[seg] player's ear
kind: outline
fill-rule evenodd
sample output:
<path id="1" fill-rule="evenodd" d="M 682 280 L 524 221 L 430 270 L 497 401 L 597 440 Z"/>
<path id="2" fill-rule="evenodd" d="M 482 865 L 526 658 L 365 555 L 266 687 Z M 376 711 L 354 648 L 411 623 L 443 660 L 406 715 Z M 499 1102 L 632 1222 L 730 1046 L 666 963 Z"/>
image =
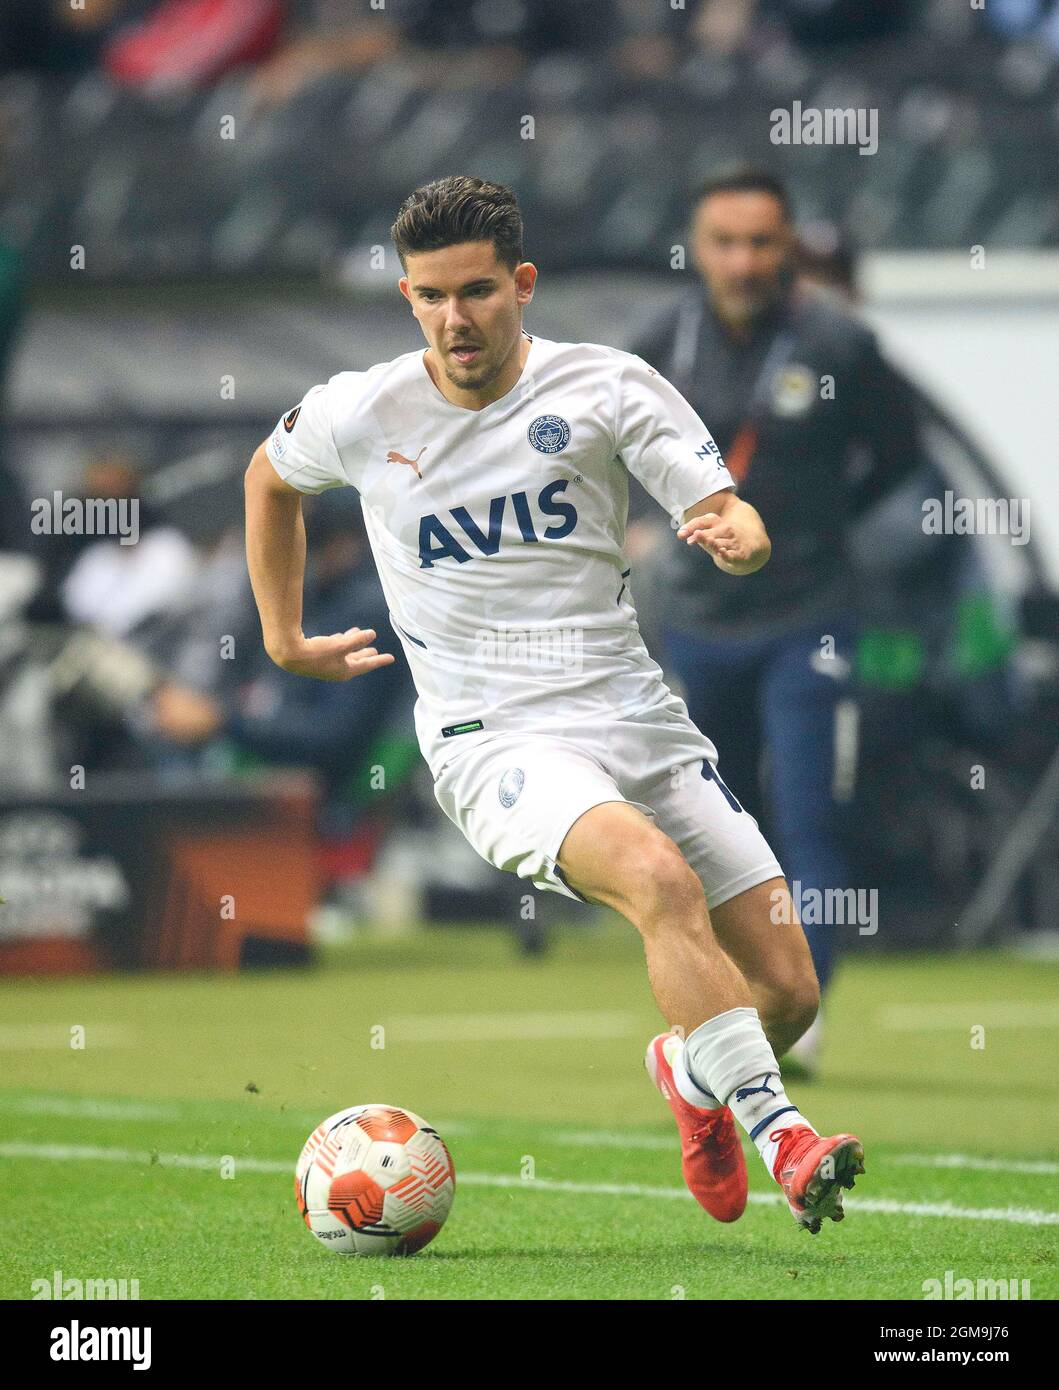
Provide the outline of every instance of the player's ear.
<path id="1" fill-rule="evenodd" d="M 535 284 L 538 274 L 536 266 L 530 262 L 522 262 L 516 268 L 514 273 L 517 300 L 520 305 L 528 304 L 533 296 Z"/>
<path id="2" fill-rule="evenodd" d="M 409 282 L 406 276 L 402 276 L 398 283 L 398 287 L 403 296 L 411 303 L 411 295 Z"/>

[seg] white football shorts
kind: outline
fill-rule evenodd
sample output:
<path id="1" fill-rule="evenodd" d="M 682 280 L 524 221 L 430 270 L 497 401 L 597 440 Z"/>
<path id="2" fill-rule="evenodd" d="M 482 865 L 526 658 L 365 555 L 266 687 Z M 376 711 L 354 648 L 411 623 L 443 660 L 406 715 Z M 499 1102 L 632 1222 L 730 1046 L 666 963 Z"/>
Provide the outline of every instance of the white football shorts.
<path id="1" fill-rule="evenodd" d="M 531 881 L 536 887 L 577 899 L 581 896 L 566 883 L 556 863 L 566 833 L 582 814 L 603 802 L 626 801 L 634 805 L 675 842 L 702 883 L 707 903 L 711 908 L 764 881 L 784 873 L 754 820 L 719 777 L 715 746 L 693 725 L 676 696 L 670 704 L 619 719 L 602 718 L 590 725 L 569 725 L 564 733 L 504 733 L 473 746 L 443 766 L 434 786 L 436 800 L 478 853 L 495 867 Z"/>

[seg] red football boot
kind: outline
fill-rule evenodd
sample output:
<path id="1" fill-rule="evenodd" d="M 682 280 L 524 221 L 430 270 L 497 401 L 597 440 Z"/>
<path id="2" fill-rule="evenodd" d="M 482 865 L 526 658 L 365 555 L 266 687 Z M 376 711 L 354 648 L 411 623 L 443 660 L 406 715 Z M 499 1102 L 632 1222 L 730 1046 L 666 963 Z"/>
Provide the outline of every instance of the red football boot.
<path id="1" fill-rule="evenodd" d="M 700 1205 L 719 1222 L 733 1222 L 741 1216 L 746 1206 L 748 1185 L 746 1164 L 734 1118 L 727 1107 L 711 1110 L 701 1109 L 686 1102 L 676 1089 L 670 1062 L 666 1056 L 666 1044 L 684 1045 L 676 1033 L 667 1033 L 655 1037 L 646 1049 L 645 1064 L 651 1078 L 669 1104 L 675 1117 L 681 1140 L 682 1166 L 686 1185 Z"/>
<path id="2" fill-rule="evenodd" d="M 853 1189 L 856 1175 L 865 1173 L 863 1143 L 854 1135 L 846 1133 L 830 1137 L 820 1137 L 805 1125 L 797 1125 L 772 1133 L 779 1146 L 772 1173 L 783 1189 L 796 1222 L 814 1234 L 818 1233 L 825 1217 L 837 1222 L 843 1220 L 842 1189 Z"/>

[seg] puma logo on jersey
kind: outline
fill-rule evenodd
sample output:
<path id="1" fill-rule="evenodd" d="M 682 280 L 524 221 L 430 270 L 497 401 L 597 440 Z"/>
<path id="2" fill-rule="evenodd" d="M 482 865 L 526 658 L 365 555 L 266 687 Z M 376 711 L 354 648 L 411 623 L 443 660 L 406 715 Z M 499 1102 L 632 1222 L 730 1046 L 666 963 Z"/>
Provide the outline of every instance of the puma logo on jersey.
<path id="1" fill-rule="evenodd" d="M 416 474 L 417 478 L 422 478 L 422 474 L 419 467 L 418 462 L 423 453 L 428 446 L 423 446 L 414 459 L 408 458 L 396 450 L 392 450 L 387 453 L 386 458 L 386 462 L 394 462 L 410 466 Z"/>
<path id="2" fill-rule="evenodd" d="M 536 543 L 544 539 L 553 540 L 562 539 L 573 531 L 579 519 L 574 505 L 556 500 L 569 484 L 569 479 L 559 478 L 541 488 L 536 500 L 537 509 L 546 517 L 558 519 L 538 534 L 527 493 L 523 491 L 490 499 L 488 521 L 484 530 L 463 505 L 450 508 L 449 514 L 466 540 L 481 556 L 493 556 L 499 551 L 507 505 L 510 500 L 522 542 Z M 438 559 L 451 558 L 462 564 L 476 557 L 436 514 L 428 514 L 420 518 L 419 531 L 420 568 L 431 568 Z"/>

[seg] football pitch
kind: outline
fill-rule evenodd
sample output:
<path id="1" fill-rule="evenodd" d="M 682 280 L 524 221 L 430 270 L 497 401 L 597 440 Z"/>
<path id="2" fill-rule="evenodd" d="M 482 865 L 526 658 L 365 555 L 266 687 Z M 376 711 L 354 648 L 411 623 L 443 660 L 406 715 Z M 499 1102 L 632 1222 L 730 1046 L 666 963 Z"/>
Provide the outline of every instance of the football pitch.
<path id="1" fill-rule="evenodd" d="M 1059 967 L 996 953 L 846 961 L 827 1004 L 823 1079 L 788 1087 L 822 1134 L 852 1128 L 865 1140 L 867 1172 L 847 1198 L 847 1219 L 813 1237 L 797 1229 L 755 1152 L 748 1153 L 752 1198 L 743 1219 L 728 1227 L 713 1222 L 683 1190 L 675 1126 L 641 1065 L 644 1046 L 660 1025 L 632 933 L 608 926 L 564 933 L 546 958 L 524 960 L 501 933 L 442 930 L 329 950 L 319 969 L 226 977 L 156 976 L 5 981 L 0 987 L 0 1159 L 5 1247 L 0 1286 L 4 1299 L 31 1299 L 35 1280 L 137 1279 L 140 1299 L 923 1299 L 926 1280 L 1028 1280 L 1035 1301 L 1059 1294 L 1055 1257 L 1059 1202 L 1055 1044 L 1059 1023 Z M 425 1117 L 446 1139 L 457 1169 L 456 1201 L 446 1227 L 426 1251 L 404 1261 L 340 1257 L 314 1241 L 297 1215 L 292 1168 L 308 1132 L 328 1114 L 365 1101 L 400 1105 Z"/>

